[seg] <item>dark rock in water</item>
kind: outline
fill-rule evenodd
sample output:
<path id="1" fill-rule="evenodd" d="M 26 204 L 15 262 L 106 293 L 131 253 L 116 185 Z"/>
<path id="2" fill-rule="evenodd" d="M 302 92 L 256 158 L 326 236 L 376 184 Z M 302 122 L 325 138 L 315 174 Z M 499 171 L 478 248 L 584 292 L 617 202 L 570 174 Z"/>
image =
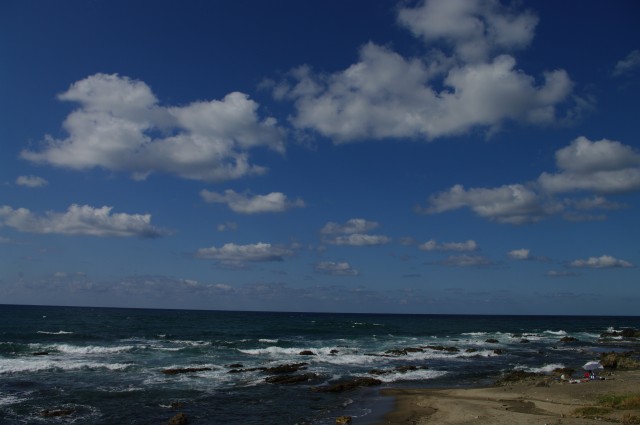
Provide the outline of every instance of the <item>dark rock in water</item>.
<path id="1" fill-rule="evenodd" d="M 497 349 L 493 350 L 493 353 L 497 355 L 501 355 L 504 354 L 504 350 L 500 349 Z"/>
<path id="2" fill-rule="evenodd" d="M 243 364 L 237 363 L 236 363 L 225 366 L 231 369 L 240 369 L 244 367 Z"/>
<path id="3" fill-rule="evenodd" d="M 638 330 L 631 328 L 626 328 L 620 332 L 621 336 L 625 338 L 631 338 L 640 337 L 640 330 Z"/>
<path id="4" fill-rule="evenodd" d="M 350 416 L 341 416 L 337 418 L 335 423 L 338 425 L 344 425 L 351 424 L 352 422 L 352 417 Z"/>
<path id="5" fill-rule="evenodd" d="M 45 410 L 40 413 L 41 416 L 46 418 L 53 417 L 59 417 L 73 415 L 71 414 L 75 413 L 75 409 L 67 408 L 63 409 L 61 409 Z"/>
<path id="6" fill-rule="evenodd" d="M 406 373 L 410 371 L 423 370 L 429 368 L 426 366 L 405 365 L 401 366 L 398 366 L 392 369 L 374 369 L 369 371 L 368 373 L 374 375 L 385 375 L 393 373 Z"/>
<path id="7" fill-rule="evenodd" d="M 320 392 L 330 392 L 335 393 L 347 391 L 352 390 L 359 387 L 365 387 L 381 385 L 383 381 L 373 378 L 362 377 L 358 378 L 355 378 L 351 380 L 339 382 L 331 385 L 319 387 L 314 388 L 313 391 Z"/>
<path id="8" fill-rule="evenodd" d="M 330 351 L 330 355 L 335 355 L 339 353 L 339 350 L 335 349 L 333 349 Z"/>
<path id="9" fill-rule="evenodd" d="M 465 353 L 473 353 L 479 351 L 475 348 L 469 348 L 465 350 Z"/>
<path id="10" fill-rule="evenodd" d="M 500 342 L 496 339 L 490 338 L 491 339 L 486 339 L 485 342 L 490 343 L 498 343 Z"/>
<path id="11" fill-rule="evenodd" d="M 308 381 L 314 379 L 315 379 L 319 376 L 314 373 L 305 373 L 307 374 L 293 375 L 282 375 L 272 376 L 265 378 L 265 382 L 275 384 L 280 384 L 287 385 L 296 384 Z"/>
<path id="12" fill-rule="evenodd" d="M 640 361 L 632 357 L 633 352 L 629 352 L 621 353 L 609 352 L 611 353 L 601 353 L 600 358 L 600 362 L 605 368 L 622 369 L 636 369 L 640 368 Z"/>
<path id="13" fill-rule="evenodd" d="M 605 332 L 604 332 L 599 336 L 602 338 L 612 337 L 635 338 L 640 338 L 640 330 L 639 330 L 632 328 L 626 328 L 621 331 Z"/>
<path id="14" fill-rule="evenodd" d="M 296 363 L 292 364 L 286 364 L 269 368 L 265 368 L 264 371 L 269 374 L 278 374 L 293 373 L 298 371 L 302 369 L 306 369 L 307 363 Z"/>
<path id="15" fill-rule="evenodd" d="M 41 351 L 39 352 L 35 352 L 31 354 L 34 356 L 42 356 L 49 355 L 49 352 L 45 351 Z"/>
<path id="16" fill-rule="evenodd" d="M 299 351 L 299 355 L 303 355 L 312 356 L 318 355 L 317 354 L 310 350 L 304 350 L 300 352 Z"/>
<path id="17" fill-rule="evenodd" d="M 579 340 L 577 338 L 568 336 L 566 336 L 562 338 L 561 337 L 560 341 L 565 343 L 570 342 L 578 342 Z"/>
<path id="18" fill-rule="evenodd" d="M 530 340 L 524 338 L 520 340 L 520 342 L 521 344 L 530 343 Z"/>
<path id="19" fill-rule="evenodd" d="M 183 413 L 178 413 L 169 420 L 168 425 L 187 425 L 188 423 L 188 417 Z"/>
<path id="20" fill-rule="evenodd" d="M 532 372 L 528 372 L 520 370 L 515 370 L 507 373 L 503 375 L 500 379 L 495 382 L 499 385 L 510 383 L 518 382 L 528 380 L 532 378 L 537 378 L 544 375 Z"/>
<path id="21" fill-rule="evenodd" d="M 424 348 L 412 347 L 406 347 L 408 348 L 387 350 L 384 354 L 396 355 L 394 356 L 406 355 L 409 353 L 424 352 Z"/>
<path id="22" fill-rule="evenodd" d="M 456 347 L 435 346 L 427 346 L 426 348 L 437 351 L 455 352 L 459 352 L 460 350 Z"/>
<path id="23" fill-rule="evenodd" d="M 162 370 L 162 374 L 173 375 L 180 374 L 197 372 L 204 371 L 209 371 L 213 369 L 209 367 L 199 367 L 197 368 L 173 368 Z"/>

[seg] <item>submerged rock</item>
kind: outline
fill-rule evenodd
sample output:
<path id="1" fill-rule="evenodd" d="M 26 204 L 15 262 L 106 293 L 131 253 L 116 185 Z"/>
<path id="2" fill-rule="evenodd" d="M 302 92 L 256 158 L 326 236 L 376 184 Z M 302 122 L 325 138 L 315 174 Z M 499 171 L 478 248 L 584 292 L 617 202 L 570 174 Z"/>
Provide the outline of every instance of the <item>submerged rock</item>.
<path id="1" fill-rule="evenodd" d="M 195 368 L 191 367 L 189 368 L 173 368 L 162 370 L 162 373 L 168 375 L 173 375 L 180 374 L 197 372 L 204 371 L 210 371 L 213 369 L 209 367 L 197 367 Z"/>
<path id="2" fill-rule="evenodd" d="M 278 374 L 293 373 L 298 371 L 302 369 L 306 369 L 306 366 L 310 363 L 302 363 L 286 364 L 278 366 L 267 368 L 264 369 L 264 372 L 270 374 Z"/>
<path id="3" fill-rule="evenodd" d="M 368 373 L 374 375 L 385 375 L 395 373 L 406 373 L 410 371 L 424 370 L 429 368 L 426 366 L 404 365 L 402 366 L 398 366 L 394 368 L 390 369 L 374 369 L 369 371 Z"/>
<path id="4" fill-rule="evenodd" d="M 456 347 L 434 346 L 427 346 L 426 348 L 437 351 L 444 351 L 452 353 L 461 351 Z"/>
<path id="5" fill-rule="evenodd" d="M 568 336 L 566 336 L 562 338 L 561 337 L 560 341 L 565 343 L 572 342 L 579 342 L 579 340 L 577 338 Z"/>
<path id="6" fill-rule="evenodd" d="M 359 387 L 365 387 L 381 385 L 383 382 L 375 378 L 362 377 L 356 378 L 346 381 L 342 381 L 337 383 L 325 386 L 319 387 L 314 388 L 313 391 L 320 392 L 331 392 L 335 393 L 347 391 L 352 390 Z"/>
<path id="7" fill-rule="evenodd" d="M 310 350 L 304 350 L 300 352 L 299 351 L 299 355 L 312 356 L 318 355 L 317 354 Z"/>
<path id="8" fill-rule="evenodd" d="M 490 343 L 498 343 L 500 342 L 496 339 L 492 338 L 488 339 L 486 339 L 485 342 Z"/>
<path id="9" fill-rule="evenodd" d="M 308 381 L 314 379 L 318 378 L 318 375 L 314 373 L 304 373 L 306 374 L 292 375 L 280 375 L 272 376 L 265 378 L 265 382 L 274 384 L 278 384 L 287 385 L 296 384 Z"/>

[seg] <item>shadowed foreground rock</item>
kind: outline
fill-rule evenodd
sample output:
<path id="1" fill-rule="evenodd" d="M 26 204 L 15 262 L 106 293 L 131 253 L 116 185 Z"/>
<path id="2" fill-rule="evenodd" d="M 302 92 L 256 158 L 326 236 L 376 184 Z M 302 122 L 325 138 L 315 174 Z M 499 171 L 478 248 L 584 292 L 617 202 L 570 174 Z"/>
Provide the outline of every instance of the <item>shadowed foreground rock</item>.
<path id="1" fill-rule="evenodd" d="M 318 392 L 332 392 L 336 393 L 341 392 L 352 390 L 359 387 L 365 387 L 381 385 L 382 381 L 374 378 L 362 377 L 346 381 L 342 381 L 331 385 L 313 388 L 313 391 Z"/>
<path id="2" fill-rule="evenodd" d="M 72 409 L 68 408 L 66 409 L 59 409 L 45 410 L 40 413 L 41 416 L 46 418 L 55 417 L 60 417 L 72 415 L 74 412 L 75 414 L 75 409 Z"/>
<path id="3" fill-rule="evenodd" d="M 178 413 L 169 420 L 168 425 L 186 425 L 189 423 L 188 418 L 184 413 Z"/>
<path id="4" fill-rule="evenodd" d="M 350 416 L 341 416 L 337 418 L 335 423 L 338 425 L 344 425 L 351 424 L 352 422 L 352 417 Z"/>
<path id="5" fill-rule="evenodd" d="M 496 381 L 496 385 L 502 385 L 507 384 L 529 380 L 533 378 L 538 378 L 543 375 L 536 373 L 532 372 L 528 372 L 520 370 L 516 370 L 505 373 L 501 378 Z"/>
<path id="6" fill-rule="evenodd" d="M 633 352 L 618 353 L 614 352 L 608 353 L 601 353 L 600 358 L 600 362 L 605 368 L 618 369 L 636 369 L 640 368 L 640 361 L 632 357 Z"/>

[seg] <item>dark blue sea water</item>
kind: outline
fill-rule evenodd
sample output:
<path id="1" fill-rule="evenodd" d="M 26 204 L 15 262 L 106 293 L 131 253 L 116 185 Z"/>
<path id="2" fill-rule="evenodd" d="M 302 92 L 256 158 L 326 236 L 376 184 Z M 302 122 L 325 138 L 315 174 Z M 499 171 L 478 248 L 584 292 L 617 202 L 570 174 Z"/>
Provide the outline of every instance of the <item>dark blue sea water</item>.
<path id="1" fill-rule="evenodd" d="M 635 343 L 616 338 L 600 338 L 601 333 L 628 327 L 640 328 L 640 317 L 461 316 L 226 312 L 21 306 L 0 305 L 0 423 L 15 424 L 63 423 L 86 424 L 164 424 L 178 412 L 186 413 L 192 424 L 333 424 L 338 415 L 352 415 L 355 424 L 373 424 L 386 404 L 377 392 L 383 387 L 433 387 L 490 385 L 504 371 L 516 369 L 545 372 L 564 366 L 578 368 L 588 360 L 597 360 L 600 352 L 633 348 Z M 309 363 L 294 374 L 315 373 L 315 378 L 302 383 L 287 385 L 269 383 L 264 379 L 272 375 L 260 369 L 294 363 Z M 348 378 L 367 376 L 383 380 L 383 385 L 334 394 L 312 391 L 316 388 Z M 203 369 L 169 376 L 162 371 L 179 368 Z M 64 416 L 44 417 L 43 411 L 67 411 Z M 398 366 L 417 366 L 416 370 L 399 371 Z M 567 336 L 577 338 L 579 342 L 561 342 Z M 368 374 L 373 369 L 384 372 L 380 375 Z M 300 355 L 306 349 L 315 355 Z"/>

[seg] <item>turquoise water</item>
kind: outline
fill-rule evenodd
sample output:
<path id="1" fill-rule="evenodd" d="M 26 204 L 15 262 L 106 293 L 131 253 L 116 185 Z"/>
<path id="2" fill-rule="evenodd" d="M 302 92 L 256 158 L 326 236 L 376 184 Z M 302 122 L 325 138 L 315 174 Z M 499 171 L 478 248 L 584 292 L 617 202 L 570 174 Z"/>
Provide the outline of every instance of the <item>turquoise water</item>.
<path id="1" fill-rule="evenodd" d="M 460 316 L 228 312 L 18 306 L 0 306 L 0 423 L 155 424 L 165 422 L 178 412 L 185 412 L 193 424 L 237 423 L 248 424 L 333 424 L 338 415 L 352 415 L 356 425 L 373 423 L 380 412 L 379 388 L 409 386 L 429 387 L 486 385 L 494 381 L 504 370 L 519 369 L 548 373 L 557 367 L 579 367 L 603 351 L 637 348 L 639 344 L 614 338 L 600 339 L 600 333 L 628 327 L 640 328 L 640 317 Z M 309 363 L 296 373 L 314 373 L 313 380 L 287 386 L 264 381 L 270 374 L 260 369 L 295 363 Z M 337 394 L 316 392 L 312 389 L 351 377 L 376 377 L 383 385 Z M 168 375 L 163 370 L 183 368 L 199 369 L 191 372 Z M 68 411 L 65 416 L 43 417 L 42 411 Z M 580 341 L 565 343 L 560 339 L 569 335 Z M 396 370 L 400 366 L 416 366 L 415 370 Z M 458 350 L 438 350 L 437 346 L 452 347 Z M 385 372 L 381 375 L 368 374 L 373 369 Z M 305 349 L 315 355 L 300 355 Z"/>

